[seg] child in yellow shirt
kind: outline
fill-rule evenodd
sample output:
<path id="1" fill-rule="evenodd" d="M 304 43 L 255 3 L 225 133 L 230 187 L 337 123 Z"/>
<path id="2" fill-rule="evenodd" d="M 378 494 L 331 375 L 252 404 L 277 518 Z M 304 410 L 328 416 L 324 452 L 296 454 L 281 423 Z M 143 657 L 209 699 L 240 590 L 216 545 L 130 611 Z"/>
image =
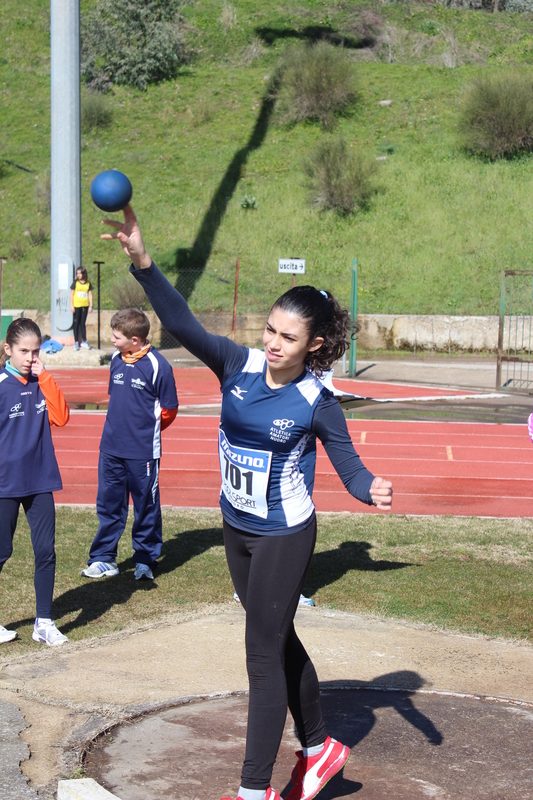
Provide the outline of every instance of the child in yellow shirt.
<path id="1" fill-rule="evenodd" d="M 76 280 L 72 283 L 70 300 L 71 310 L 74 316 L 73 321 L 74 345 L 75 350 L 79 350 L 80 346 L 86 349 L 92 349 L 87 341 L 86 330 L 86 324 L 87 314 L 92 312 L 92 284 L 88 281 L 87 270 L 83 267 L 78 267 L 76 271 Z"/>

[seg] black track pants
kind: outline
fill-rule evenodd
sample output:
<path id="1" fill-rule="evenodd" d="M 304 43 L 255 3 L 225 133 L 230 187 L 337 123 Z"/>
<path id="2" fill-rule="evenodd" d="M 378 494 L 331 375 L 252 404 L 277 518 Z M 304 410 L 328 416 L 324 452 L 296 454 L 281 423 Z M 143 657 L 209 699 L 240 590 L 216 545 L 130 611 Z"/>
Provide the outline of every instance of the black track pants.
<path id="1" fill-rule="evenodd" d="M 74 308 L 73 325 L 73 333 L 75 342 L 87 341 L 86 328 L 86 321 L 88 313 L 88 306 L 78 307 Z"/>
<path id="2" fill-rule="evenodd" d="M 0 498 L 0 573 L 5 562 L 10 558 L 13 548 L 13 540 L 18 518 L 20 505 L 23 506 L 30 529 L 35 561 L 34 583 L 36 598 L 36 617 L 52 618 L 52 602 L 54 585 L 56 560 L 55 549 L 55 510 L 53 494 L 49 492 L 16 498 Z"/>
<path id="3" fill-rule="evenodd" d="M 237 593 L 246 611 L 246 655 L 250 689 L 246 751 L 241 780 L 242 787 L 253 789 L 265 789 L 269 787 L 273 767 L 282 737 L 288 706 L 294 719 L 302 746 L 312 747 L 325 741 L 326 733 L 322 715 L 318 680 L 313 664 L 296 634 L 293 623 L 305 577 L 316 541 L 316 517 L 310 524 L 300 532 L 277 536 L 254 535 L 243 532 L 224 522 L 224 541 L 229 569 Z"/>

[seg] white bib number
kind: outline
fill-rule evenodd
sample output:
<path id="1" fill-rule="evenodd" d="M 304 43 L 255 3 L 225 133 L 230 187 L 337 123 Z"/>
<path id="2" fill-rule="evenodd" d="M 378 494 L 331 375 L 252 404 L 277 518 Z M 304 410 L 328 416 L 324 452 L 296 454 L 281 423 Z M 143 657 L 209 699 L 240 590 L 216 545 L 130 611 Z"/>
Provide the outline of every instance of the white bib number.
<path id="1" fill-rule="evenodd" d="M 222 490 L 228 500 L 234 508 L 264 518 L 268 516 L 267 490 L 271 466 L 272 452 L 232 446 L 221 429 L 219 430 L 219 452 L 222 486 Z"/>

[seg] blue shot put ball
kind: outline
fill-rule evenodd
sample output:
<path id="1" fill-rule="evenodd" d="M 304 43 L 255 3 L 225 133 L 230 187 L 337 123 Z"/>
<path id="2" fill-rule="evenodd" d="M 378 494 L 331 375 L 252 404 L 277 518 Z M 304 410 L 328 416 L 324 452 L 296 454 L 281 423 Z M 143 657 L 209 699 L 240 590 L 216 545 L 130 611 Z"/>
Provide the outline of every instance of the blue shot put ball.
<path id="1" fill-rule="evenodd" d="M 131 183 L 127 176 L 117 170 L 112 169 L 101 172 L 93 180 L 91 186 L 91 198 L 97 207 L 106 212 L 115 212 L 121 210 L 127 206 L 131 199 L 133 191 Z"/>

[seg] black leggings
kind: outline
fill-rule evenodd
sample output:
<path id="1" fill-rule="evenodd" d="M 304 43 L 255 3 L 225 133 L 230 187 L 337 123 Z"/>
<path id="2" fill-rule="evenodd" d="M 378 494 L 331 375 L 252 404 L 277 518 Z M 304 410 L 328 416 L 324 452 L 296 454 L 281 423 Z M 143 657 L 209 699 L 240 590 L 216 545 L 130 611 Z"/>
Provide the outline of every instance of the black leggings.
<path id="1" fill-rule="evenodd" d="M 284 728 L 288 706 L 293 717 L 302 746 L 309 747 L 324 743 L 326 736 L 320 701 L 318 679 L 313 665 L 295 631 L 293 621 L 306 574 L 316 541 L 316 520 L 315 516 L 304 530 L 286 535 L 270 536 L 248 534 L 224 522 L 223 529 L 227 560 L 233 583 L 246 612 L 246 654 L 249 683 L 249 703 L 246 751 L 241 780 L 242 787 L 253 789 L 268 789 Z"/>
<path id="2" fill-rule="evenodd" d="M 4 564 L 12 554 L 13 547 L 12 543 L 17 523 L 20 505 L 23 506 L 30 529 L 35 561 L 34 583 L 36 598 L 36 617 L 52 618 L 52 601 L 54 585 L 56 558 L 54 546 L 55 540 L 55 509 L 53 496 L 51 492 L 15 498 L 0 498 L 0 573 Z"/>
<path id="3" fill-rule="evenodd" d="M 73 327 L 73 333 L 75 342 L 87 341 L 86 328 L 86 321 L 88 313 L 88 306 L 74 308 Z"/>

